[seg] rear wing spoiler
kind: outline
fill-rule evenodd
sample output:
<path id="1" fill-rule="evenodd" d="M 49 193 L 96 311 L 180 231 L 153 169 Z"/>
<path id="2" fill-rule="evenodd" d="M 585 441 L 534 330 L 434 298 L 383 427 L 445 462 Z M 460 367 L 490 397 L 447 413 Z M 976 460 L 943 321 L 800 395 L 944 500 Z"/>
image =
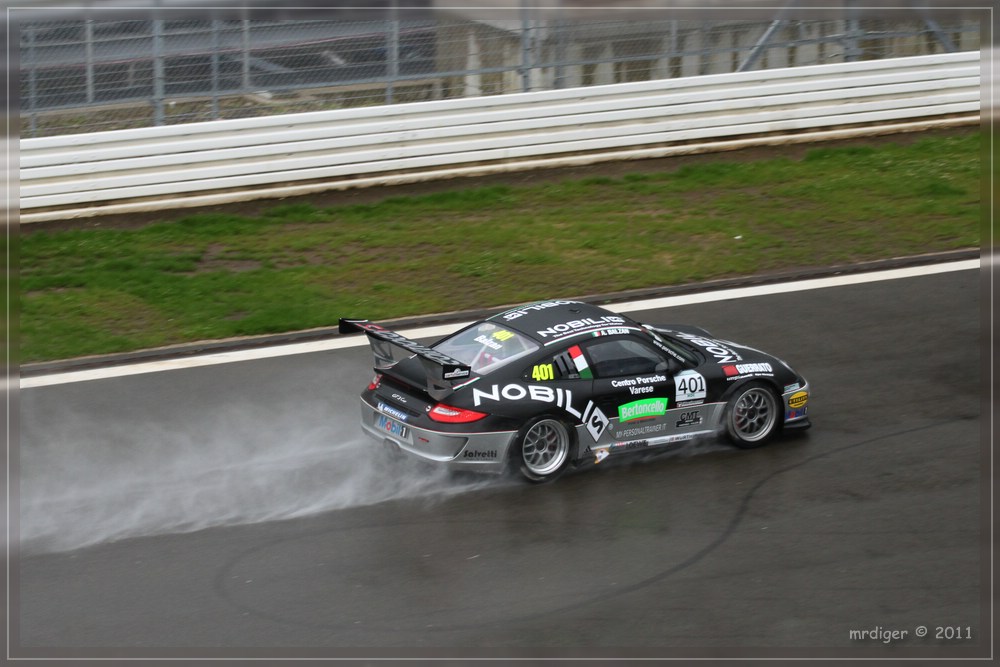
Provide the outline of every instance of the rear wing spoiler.
<path id="1" fill-rule="evenodd" d="M 416 356 L 423 368 L 426 384 L 425 389 L 432 398 L 439 400 L 453 391 L 455 384 L 469 379 L 471 375 L 470 366 L 370 321 L 340 318 L 338 330 L 342 334 L 362 331 L 367 335 L 375 361 L 374 371 L 379 372 L 387 370 L 403 359 Z"/>

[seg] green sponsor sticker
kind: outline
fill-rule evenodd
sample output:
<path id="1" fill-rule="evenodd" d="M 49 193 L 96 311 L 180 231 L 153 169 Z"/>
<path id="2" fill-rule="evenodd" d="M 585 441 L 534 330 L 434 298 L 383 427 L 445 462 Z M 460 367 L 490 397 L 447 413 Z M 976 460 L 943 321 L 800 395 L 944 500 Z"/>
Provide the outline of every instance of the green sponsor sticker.
<path id="1" fill-rule="evenodd" d="M 619 421 L 622 422 L 638 419 L 664 415 L 667 409 L 668 402 L 668 398 L 650 398 L 636 401 L 619 406 L 618 411 Z"/>

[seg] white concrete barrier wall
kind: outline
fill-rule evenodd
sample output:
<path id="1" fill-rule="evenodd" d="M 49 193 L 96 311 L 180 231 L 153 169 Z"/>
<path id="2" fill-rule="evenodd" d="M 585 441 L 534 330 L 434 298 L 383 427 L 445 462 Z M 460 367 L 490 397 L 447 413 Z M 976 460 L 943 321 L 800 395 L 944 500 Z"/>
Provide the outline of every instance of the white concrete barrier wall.
<path id="1" fill-rule="evenodd" d="M 944 119 L 951 123 L 977 122 L 980 111 L 980 52 L 961 53 L 735 73 L 518 94 L 372 107 L 20 140 L 20 201 L 22 222 L 178 206 L 204 205 L 349 187 L 617 159 L 693 151 L 692 145 L 718 149 L 751 143 L 775 143 L 787 135 L 809 136 L 830 129 L 886 127 Z"/>

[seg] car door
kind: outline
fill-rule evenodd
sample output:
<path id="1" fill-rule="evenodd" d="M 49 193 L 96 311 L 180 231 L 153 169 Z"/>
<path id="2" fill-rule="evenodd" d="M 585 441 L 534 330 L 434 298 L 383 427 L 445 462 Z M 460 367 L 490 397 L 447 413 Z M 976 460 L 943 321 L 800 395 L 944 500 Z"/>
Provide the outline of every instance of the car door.
<path id="1" fill-rule="evenodd" d="M 626 451 L 631 451 L 659 444 L 656 438 L 661 438 L 674 430 L 671 411 L 676 393 L 673 375 L 681 366 L 678 362 L 669 358 L 644 340 L 630 335 L 598 337 L 581 345 L 593 376 L 593 402 L 609 419 L 609 426 L 595 448 L 605 450 L 596 454 L 598 458 Z"/>
<path id="2" fill-rule="evenodd" d="M 600 442 L 611 422 L 591 399 L 593 394 L 593 375 L 587 359 L 583 354 L 579 345 L 572 344 L 539 359 L 525 369 L 522 378 L 528 385 L 527 394 L 535 399 L 551 403 L 557 412 L 562 412 L 566 421 L 576 430 L 578 450 L 572 454 L 576 460 L 590 453 L 587 449 Z"/>

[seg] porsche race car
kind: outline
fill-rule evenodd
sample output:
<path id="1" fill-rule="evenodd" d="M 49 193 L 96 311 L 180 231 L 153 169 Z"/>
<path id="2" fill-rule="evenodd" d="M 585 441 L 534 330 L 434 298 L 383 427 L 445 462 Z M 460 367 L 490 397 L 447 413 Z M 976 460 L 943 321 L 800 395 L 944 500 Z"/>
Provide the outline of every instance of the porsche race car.
<path id="1" fill-rule="evenodd" d="M 808 428 L 809 383 L 780 359 L 749 347 L 712 337 L 707 331 L 693 326 L 643 324 L 600 307 L 577 301 L 555 300 L 527 304 L 493 315 L 427 346 L 366 320 L 340 319 L 340 333 L 365 332 L 375 358 L 374 377 L 361 395 L 361 426 L 368 435 L 388 447 L 453 469 L 500 473 L 513 469 L 534 483 L 552 480 L 571 467 L 633 452 L 662 448 L 700 437 L 723 436 L 740 448 L 760 447 L 782 430 Z"/>

